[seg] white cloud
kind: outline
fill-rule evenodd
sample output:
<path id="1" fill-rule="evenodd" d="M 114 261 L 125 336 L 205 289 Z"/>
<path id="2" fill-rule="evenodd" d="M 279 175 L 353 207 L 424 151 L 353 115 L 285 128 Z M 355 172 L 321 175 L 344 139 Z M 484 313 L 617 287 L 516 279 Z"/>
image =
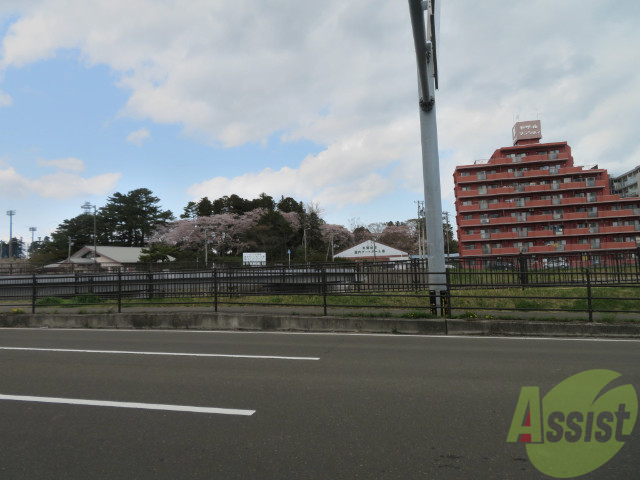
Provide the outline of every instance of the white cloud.
<path id="1" fill-rule="evenodd" d="M 30 188 L 33 192 L 45 198 L 62 199 L 77 197 L 84 195 L 101 195 L 112 191 L 121 177 L 121 173 L 107 173 L 88 178 L 84 178 L 77 175 L 60 172 L 37 179 L 29 182 Z"/>
<path id="2" fill-rule="evenodd" d="M 76 174 L 60 172 L 43 176 L 37 179 L 30 179 L 20 174 L 11 166 L 0 168 L 0 198 L 22 198 L 34 194 L 43 198 L 61 200 L 86 195 L 101 195 L 112 191 L 121 177 L 121 173 L 107 173 L 88 178 L 84 178 Z"/>
<path id="3" fill-rule="evenodd" d="M 317 155 L 308 155 L 297 168 L 284 167 L 276 171 L 268 167 L 257 173 L 249 173 L 232 178 L 218 177 L 193 185 L 188 192 L 195 198 L 207 197 L 216 198 L 233 193 L 253 198 L 264 192 L 276 196 L 283 195 L 318 202 L 324 207 L 342 207 L 348 204 L 365 204 L 382 195 L 392 193 L 397 187 L 398 178 L 405 179 L 411 187 L 419 189 L 419 182 L 413 182 L 405 177 L 405 172 L 411 172 L 411 179 L 421 172 L 421 165 L 415 145 L 407 140 L 412 137 L 419 139 L 419 133 L 414 122 L 409 119 L 403 119 L 394 124 L 358 132 L 341 139 Z"/>
<path id="4" fill-rule="evenodd" d="M 48 160 L 39 159 L 37 162 L 38 165 L 48 167 L 48 166 L 55 167 L 62 170 L 66 170 L 74 172 L 80 172 L 84 171 L 85 167 L 84 162 L 80 159 L 70 157 L 68 158 L 58 159 L 52 160 L 46 161 Z"/>
<path id="5" fill-rule="evenodd" d="M 4 92 L 0 91 L 0 107 L 7 107 L 11 105 L 12 103 L 12 97 Z"/>
<path id="6" fill-rule="evenodd" d="M 132 143 L 140 148 L 146 139 L 147 140 L 150 136 L 149 130 L 145 128 L 141 128 L 131 133 L 127 137 L 127 142 Z"/>

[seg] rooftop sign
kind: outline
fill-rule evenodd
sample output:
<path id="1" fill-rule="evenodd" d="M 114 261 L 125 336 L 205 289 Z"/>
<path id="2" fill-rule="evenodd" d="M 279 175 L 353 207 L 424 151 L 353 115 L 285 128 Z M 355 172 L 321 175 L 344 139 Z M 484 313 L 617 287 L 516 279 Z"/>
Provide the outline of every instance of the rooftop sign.
<path id="1" fill-rule="evenodd" d="M 512 129 L 512 134 L 513 144 L 516 145 L 522 140 L 540 140 L 542 137 L 541 128 L 541 124 L 540 120 L 535 120 L 531 121 L 516 122 Z"/>

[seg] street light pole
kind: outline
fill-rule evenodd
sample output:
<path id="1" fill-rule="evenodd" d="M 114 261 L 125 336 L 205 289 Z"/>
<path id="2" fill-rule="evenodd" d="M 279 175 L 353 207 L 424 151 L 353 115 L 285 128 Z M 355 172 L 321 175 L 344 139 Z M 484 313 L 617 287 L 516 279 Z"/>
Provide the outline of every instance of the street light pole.
<path id="1" fill-rule="evenodd" d="M 36 227 L 29 227 L 29 231 L 31 232 L 32 238 L 31 244 L 30 246 L 30 250 L 32 254 L 33 252 L 34 234 L 37 229 Z"/>
<path id="2" fill-rule="evenodd" d="M 16 214 L 16 210 L 9 210 L 5 213 L 10 217 L 10 226 L 9 247 L 9 259 L 13 258 L 13 252 L 12 248 L 13 246 L 12 225 L 12 217 Z"/>
<path id="3" fill-rule="evenodd" d="M 429 273 L 429 283 L 433 288 L 443 289 L 446 284 L 444 249 L 444 239 L 442 233 L 442 212 L 437 131 L 435 91 L 437 74 L 435 53 L 434 8 L 434 0 L 426 2 L 419 0 L 408 0 L 415 47 L 418 75 L 419 99 L 419 112 L 421 132 L 422 158 L 426 217 L 426 230 Z M 425 6 L 428 10 L 429 21 L 426 29 L 424 14 Z M 437 297 L 438 306 L 441 298 Z"/>
<path id="4" fill-rule="evenodd" d="M 82 206 L 82 207 L 88 215 L 92 207 L 93 209 L 93 228 L 94 250 L 94 266 L 97 265 L 97 241 L 96 220 L 96 216 L 97 212 L 96 205 L 92 205 L 87 200 Z"/>

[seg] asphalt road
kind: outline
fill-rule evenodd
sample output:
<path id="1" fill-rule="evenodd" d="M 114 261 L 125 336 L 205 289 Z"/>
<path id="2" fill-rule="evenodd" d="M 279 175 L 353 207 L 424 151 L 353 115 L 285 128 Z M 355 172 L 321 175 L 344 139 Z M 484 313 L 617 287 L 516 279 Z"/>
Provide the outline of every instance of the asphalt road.
<path id="1" fill-rule="evenodd" d="M 133 331 L 2 329 L 0 335 L 0 413 L 0 479 L 509 479 L 546 478 L 529 461 L 524 445 L 505 442 L 522 386 L 539 386 L 541 396 L 569 376 L 590 369 L 609 369 L 622 373 L 621 384 L 630 383 L 640 392 L 640 341 L 565 340 L 173 331 Z M 640 428 L 637 424 L 628 442 L 606 465 L 580 478 L 637 479 L 640 468 Z M 222 409 L 201 412 L 190 407 Z"/>

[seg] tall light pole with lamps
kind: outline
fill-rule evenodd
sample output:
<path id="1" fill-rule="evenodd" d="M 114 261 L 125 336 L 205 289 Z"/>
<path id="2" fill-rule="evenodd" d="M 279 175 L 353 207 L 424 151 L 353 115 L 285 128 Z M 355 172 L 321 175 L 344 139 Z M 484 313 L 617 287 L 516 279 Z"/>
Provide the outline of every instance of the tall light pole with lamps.
<path id="1" fill-rule="evenodd" d="M 13 256 L 13 252 L 12 249 L 13 245 L 12 226 L 12 217 L 16 214 L 16 210 L 9 210 L 5 213 L 10 217 L 10 226 L 9 247 L 9 256 L 10 260 Z"/>
<path id="2" fill-rule="evenodd" d="M 30 249 L 31 253 L 33 253 L 34 235 L 35 231 L 37 231 L 37 227 L 29 227 L 29 231 L 31 232 L 32 237 L 31 246 L 30 244 Z"/>
<path id="3" fill-rule="evenodd" d="M 93 210 L 93 229 L 94 251 L 94 265 L 97 265 L 97 239 L 96 218 L 97 212 L 96 205 L 92 205 L 87 200 L 81 207 L 85 212 L 85 214 L 90 214 L 91 207 Z"/>

